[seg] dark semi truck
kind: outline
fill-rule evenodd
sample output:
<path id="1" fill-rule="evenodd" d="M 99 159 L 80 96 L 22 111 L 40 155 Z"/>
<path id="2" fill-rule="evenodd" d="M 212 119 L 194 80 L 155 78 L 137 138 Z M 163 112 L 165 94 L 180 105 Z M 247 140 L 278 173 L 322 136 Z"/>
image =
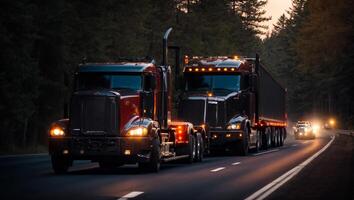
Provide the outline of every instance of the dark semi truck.
<path id="1" fill-rule="evenodd" d="M 256 58 L 218 57 L 185 57 L 184 77 L 185 83 L 184 91 L 181 97 L 178 108 L 178 116 L 180 120 L 189 121 L 194 124 L 194 128 L 201 132 L 205 142 L 205 149 L 216 150 L 227 150 L 242 155 L 247 155 L 250 148 L 254 148 L 257 151 L 261 149 L 266 149 L 271 147 L 282 146 L 286 137 L 286 126 L 287 117 L 285 103 L 286 91 L 270 74 L 259 61 L 259 57 L 257 54 Z"/>

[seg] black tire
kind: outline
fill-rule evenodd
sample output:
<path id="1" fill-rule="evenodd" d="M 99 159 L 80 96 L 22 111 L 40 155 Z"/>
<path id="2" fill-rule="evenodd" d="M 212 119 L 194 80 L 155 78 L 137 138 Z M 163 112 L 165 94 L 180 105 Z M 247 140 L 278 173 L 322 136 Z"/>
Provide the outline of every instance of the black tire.
<path id="1" fill-rule="evenodd" d="M 63 174 L 67 173 L 68 169 L 71 164 L 72 161 L 68 158 L 67 157 L 59 156 L 52 155 L 51 157 L 52 167 L 53 171 L 57 174 Z"/>
<path id="2" fill-rule="evenodd" d="M 194 162 L 196 155 L 196 140 L 194 136 L 190 134 L 189 135 L 189 142 L 186 148 L 188 149 L 186 149 L 188 156 L 185 160 L 185 164 L 186 163 L 190 164 Z"/>
<path id="3" fill-rule="evenodd" d="M 242 140 L 237 142 L 236 147 L 236 154 L 242 156 L 246 156 L 248 155 L 249 147 L 249 130 L 247 126 L 245 126 L 243 134 L 243 138 Z"/>
<path id="4" fill-rule="evenodd" d="M 281 128 L 280 131 L 280 146 L 283 146 L 284 144 L 285 137 L 284 128 Z"/>
<path id="5" fill-rule="evenodd" d="M 161 161 L 160 144 L 159 140 L 156 139 L 154 142 L 151 152 L 150 159 L 149 161 L 145 163 L 145 162 L 138 163 L 138 167 L 143 171 L 145 172 L 156 173 L 160 170 Z"/>
<path id="6" fill-rule="evenodd" d="M 278 147 L 280 146 L 280 137 L 281 133 L 279 128 L 276 128 L 275 131 L 276 135 L 275 133 L 276 141 L 275 140 L 276 147 Z"/>
<path id="7" fill-rule="evenodd" d="M 262 139 L 263 144 L 263 148 L 262 149 L 266 150 L 270 148 L 271 148 L 271 132 L 270 128 L 265 128 L 263 136 L 263 141 Z"/>
<path id="8" fill-rule="evenodd" d="M 204 154 L 204 145 L 202 135 L 199 133 L 197 133 L 196 138 L 196 152 L 195 161 L 198 162 L 202 162 Z"/>
<path id="9" fill-rule="evenodd" d="M 276 132 L 275 128 L 271 128 L 271 147 L 276 147 Z"/>
<path id="10" fill-rule="evenodd" d="M 262 146 L 262 131 L 258 130 L 256 132 L 256 138 L 257 136 L 255 147 L 256 145 L 255 149 L 255 152 L 259 152 Z"/>

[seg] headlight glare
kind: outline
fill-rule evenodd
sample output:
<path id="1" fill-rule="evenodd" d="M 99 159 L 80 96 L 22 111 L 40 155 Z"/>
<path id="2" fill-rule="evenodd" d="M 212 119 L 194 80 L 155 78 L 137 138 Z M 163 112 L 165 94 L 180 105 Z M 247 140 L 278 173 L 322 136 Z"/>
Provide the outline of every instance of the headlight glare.
<path id="1" fill-rule="evenodd" d="M 64 130 L 60 127 L 52 127 L 50 130 L 50 135 L 53 137 L 57 137 L 64 136 L 65 134 Z"/>
<path id="2" fill-rule="evenodd" d="M 239 123 L 235 123 L 237 124 L 231 124 L 227 126 L 227 129 L 230 130 L 237 130 L 241 129 L 241 124 Z"/>
<path id="3" fill-rule="evenodd" d="M 138 137 L 147 136 L 147 128 L 141 127 L 136 128 L 131 129 L 127 132 L 127 136 Z"/>

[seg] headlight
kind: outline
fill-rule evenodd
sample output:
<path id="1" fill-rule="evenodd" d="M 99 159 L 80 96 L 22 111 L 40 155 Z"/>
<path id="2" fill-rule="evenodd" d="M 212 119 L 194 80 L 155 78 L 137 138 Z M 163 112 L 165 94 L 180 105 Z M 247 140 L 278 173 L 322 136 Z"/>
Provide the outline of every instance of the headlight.
<path id="1" fill-rule="evenodd" d="M 147 136 L 148 130 L 147 132 L 147 128 L 141 127 L 136 128 L 131 129 L 127 132 L 127 136 L 138 137 Z"/>
<path id="2" fill-rule="evenodd" d="M 241 124 L 239 123 L 235 123 L 237 124 L 231 124 L 227 126 L 227 130 L 237 130 L 241 129 Z"/>
<path id="3" fill-rule="evenodd" d="M 53 126 L 50 130 L 50 136 L 54 137 L 58 137 L 66 135 L 65 134 L 64 130 L 60 127 L 56 126 L 54 128 Z"/>

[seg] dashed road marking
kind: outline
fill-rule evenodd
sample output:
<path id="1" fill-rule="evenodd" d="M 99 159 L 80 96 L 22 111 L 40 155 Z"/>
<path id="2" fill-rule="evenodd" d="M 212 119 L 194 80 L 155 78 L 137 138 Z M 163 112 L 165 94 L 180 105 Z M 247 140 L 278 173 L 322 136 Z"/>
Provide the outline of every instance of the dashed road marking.
<path id="1" fill-rule="evenodd" d="M 296 144 L 291 145 L 294 147 L 298 145 Z"/>
<path id="2" fill-rule="evenodd" d="M 274 149 L 272 150 L 271 150 L 263 152 L 253 154 L 251 155 L 256 156 L 270 153 L 279 151 L 279 149 Z"/>
<path id="3" fill-rule="evenodd" d="M 222 170 L 226 168 L 224 167 L 220 167 L 212 170 L 209 171 L 213 172 L 217 172 Z"/>
<path id="4" fill-rule="evenodd" d="M 135 191 L 131 192 L 127 194 L 122 197 L 117 199 L 118 200 L 125 200 L 129 199 L 134 198 L 144 193 L 145 192 L 138 191 Z"/>
<path id="5" fill-rule="evenodd" d="M 270 183 L 257 191 L 245 199 L 246 200 L 263 200 L 275 191 L 289 180 L 299 173 L 303 168 L 317 157 L 323 152 L 331 145 L 335 138 L 334 136 L 324 147 L 306 160 L 292 169 L 287 172 Z"/>
<path id="6" fill-rule="evenodd" d="M 241 163 L 239 162 L 235 162 L 235 163 L 230 164 L 232 165 L 239 165 Z"/>
<path id="7" fill-rule="evenodd" d="M 311 141 L 304 141 L 303 144 L 306 144 L 310 142 Z"/>

